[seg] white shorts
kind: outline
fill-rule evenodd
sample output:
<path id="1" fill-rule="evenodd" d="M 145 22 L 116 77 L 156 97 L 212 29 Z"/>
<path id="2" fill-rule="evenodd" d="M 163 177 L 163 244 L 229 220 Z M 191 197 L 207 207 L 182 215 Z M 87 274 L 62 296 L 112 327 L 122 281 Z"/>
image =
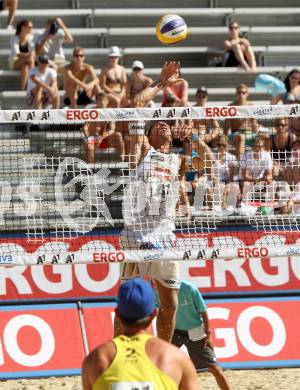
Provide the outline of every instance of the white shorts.
<path id="1" fill-rule="evenodd" d="M 165 287 L 172 289 L 180 289 L 179 266 L 178 261 L 171 261 L 166 260 L 162 261 L 150 262 L 151 261 L 143 262 L 138 262 L 124 263 L 120 264 L 120 275 L 122 282 L 136 277 L 140 277 L 145 278 L 146 276 L 157 281 Z M 120 243 L 123 250 L 133 250 L 140 249 L 142 244 L 138 240 L 134 240 L 127 237 L 121 235 L 120 239 Z M 168 248 L 174 247 L 174 242 L 169 242 Z M 164 240 L 164 247 L 167 246 Z"/>

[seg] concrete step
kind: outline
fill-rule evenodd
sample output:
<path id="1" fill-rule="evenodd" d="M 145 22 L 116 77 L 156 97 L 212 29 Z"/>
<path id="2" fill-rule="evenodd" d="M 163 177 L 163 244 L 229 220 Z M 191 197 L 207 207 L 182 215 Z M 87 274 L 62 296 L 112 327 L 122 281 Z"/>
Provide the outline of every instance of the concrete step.
<path id="1" fill-rule="evenodd" d="M 15 24 L 24 19 L 29 19 L 32 21 L 35 28 L 44 28 L 48 20 L 53 17 L 58 16 L 62 18 L 68 27 L 85 27 L 89 26 L 89 21 L 92 16 L 92 9 L 76 9 L 62 8 L 49 9 L 50 7 L 46 9 L 41 10 L 39 6 L 34 9 L 23 9 L 19 8 L 16 13 Z M 7 11 L 3 11 L 0 15 L 0 22 L 1 26 L 6 26 L 7 16 Z M 50 2 L 44 2 L 48 4 Z"/>

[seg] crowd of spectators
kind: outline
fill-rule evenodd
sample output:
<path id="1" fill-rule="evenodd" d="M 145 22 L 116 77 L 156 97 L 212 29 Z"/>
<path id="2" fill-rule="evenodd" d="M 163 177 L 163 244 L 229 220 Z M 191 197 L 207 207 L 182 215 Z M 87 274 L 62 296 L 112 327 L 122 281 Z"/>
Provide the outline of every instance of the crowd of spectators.
<path id="1" fill-rule="evenodd" d="M 252 208 L 259 211 L 263 205 L 267 186 L 273 184 L 275 197 L 278 191 L 277 199 L 273 199 L 273 211 L 285 213 L 292 210 L 291 204 L 299 202 L 300 197 L 295 189 L 299 183 L 299 170 L 296 165 L 299 159 L 300 122 L 297 116 L 293 118 L 277 118 L 273 122 L 261 123 L 256 118 L 236 118 L 223 120 L 209 119 L 170 122 L 172 129 L 174 151 L 185 155 L 188 166 L 186 177 L 186 182 L 192 197 L 200 184 L 204 189 L 204 205 L 209 209 L 216 207 L 226 209 L 231 201 L 233 186 L 237 205 L 245 203 L 245 188 L 250 188 L 251 198 L 247 189 L 248 213 Z M 74 47 L 70 61 L 66 59 L 62 44 L 73 42 L 72 34 L 61 18 L 55 17 L 48 20 L 43 32 L 35 37 L 32 32 L 33 26 L 31 20 L 22 20 L 17 24 L 15 34 L 12 39 L 9 60 L 10 69 L 19 70 L 21 89 L 27 89 L 27 105 L 32 108 L 89 107 L 106 108 L 137 107 L 135 97 L 153 82 L 138 57 L 131 65 L 131 74 L 127 75 L 126 70 L 122 63 L 122 54 L 119 47 L 113 46 L 109 48 L 106 62 L 99 73 L 86 61 L 84 47 Z M 96 150 L 110 147 L 115 149 L 119 159 L 124 160 L 130 149 L 130 133 L 128 123 L 118 122 L 85 126 L 86 158 L 89 163 L 95 162 Z M 164 88 L 161 93 L 159 102 L 148 101 L 146 106 L 179 107 L 194 105 L 198 107 L 206 107 L 209 99 L 209 90 L 204 86 L 199 86 L 194 97 L 189 97 L 189 84 L 178 71 L 171 85 Z M 248 73 L 256 70 L 255 56 L 249 40 L 241 34 L 239 22 L 233 21 L 229 25 L 229 37 L 224 42 L 224 53 L 223 66 L 241 67 Z M 286 93 L 272 97 L 270 104 L 300 102 L 300 71 L 294 68 L 285 79 Z M 249 96 L 249 89 L 247 85 L 237 83 L 235 96 L 229 106 L 248 106 L 253 104 Z M 0 3 L 0 8 L 9 10 L 8 28 L 12 27 L 18 0 L 5 0 Z M 193 146 L 197 142 L 203 142 L 209 151 L 206 155 L 207 162 L 197 155 Z M 178 139 L 178 126 L 186 128 L 184 139 Z M 275 184 L 281 182 L 287 182 L 290 192 Z M 61 87 L 65 91 L 61 100 L 59 91 Z"/>

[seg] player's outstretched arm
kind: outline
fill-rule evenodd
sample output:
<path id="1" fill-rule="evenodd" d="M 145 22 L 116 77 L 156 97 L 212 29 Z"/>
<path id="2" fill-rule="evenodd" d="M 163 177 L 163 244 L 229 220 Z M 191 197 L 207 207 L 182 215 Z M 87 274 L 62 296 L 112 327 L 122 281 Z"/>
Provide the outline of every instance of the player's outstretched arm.
<path id="1" fill-rule="evenodd" d="M 180 62 L 170 61 L 164 64 L 161 71 L 159 79 L 155 81 L 150 85 L 143 90 L 138 94 L 135 97 L 133 101 L 133 107 L 143 107 L 156 96 L 158 92 L 159 92 L 165 87 L 166 87 L 174 82 L 178 82 L 178 79 L 173 81 L 172 78 L 176 73 L 180 66 Z"/>

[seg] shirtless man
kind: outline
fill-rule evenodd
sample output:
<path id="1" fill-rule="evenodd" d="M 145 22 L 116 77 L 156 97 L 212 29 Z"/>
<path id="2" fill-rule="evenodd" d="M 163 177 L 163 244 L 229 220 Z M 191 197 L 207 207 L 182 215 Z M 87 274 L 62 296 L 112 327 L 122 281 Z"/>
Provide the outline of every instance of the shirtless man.
<path id="1" fill-rule="evenodd" d="M 11 30 L 12 28 L 13 30 L 13 24 L 15 17 L 16 11 L 18 7 L 18 0 L 0 0 L 0 11 L 5 10 L 7 9 L 8 11 L 7 28 Z"/>
<path id="2" fill-rule="evenodd" d="M 117 46 L 113 46 L 109 49 L 108 56 L 108 60 L 106 65 L 102 69 L 99 77 L 100 79 L 100 85 L 103 91 L 107 94 L 109 101 L 109 107 L 114 108 L 120 107 L 125 99 L 126 95 L 126 84 L 127 80 L 126 71 L 124 67 L 119 64 L 119 59 L 121 55 L 120 50 Z"/>
<path id="3" fill-rule="evenodd" d="M 197 376 L 196 371 L 187 355 L 174 346 L 158 338 L 151 335 L 151 324 L 156 315 L 155 299 L 152 287 L 149 283 L 139 278 L 135 278 L 121 285 L 119 289 L 116 314 L 122 325 L 122 334 L 97 347 L 85 359 L 82 366 L 82 384 L 83 390 L 139 389 L 182 390 L 198 390 Z"/>
<path id="4" fill-rule="evenodd" d="M 221 130 L 218 121 L 214 119 L 198 119 L 193 121 L 193 140 L 195 140 L 199 137 L 207 144 L 212 147 L 215 147 L 218 141 L 218 139 L 221 134 Z M 195 107 L 205 107 L 207 103 L 208 99 L 208 93 L 207 88 L 203 86 L 198 88 L 196 92 L 196 102 Z"/>
<path id="5" fill-rule="evenodd" d="M 145 76 L 144 71 L 144 66 L 142 62 L 140 61 L 134 61 L 131 68 L 132 68 L 132 74 L 128 80 L 126 86 L 126 95 L 127 103 L 126 101 L 127 106 L 131 107 L 131 102 L 135 97 L 135 96 L 150 85 L 153 81 L 150 77 Z"/>
<path id="6" fill-rule="evenodd" d="M 83 48 L 79 47 L 75 47 L 73 51 L 73 55 L 72 60 L 70 64 L 63 68 L 64 84 L 64 88 L 66 95 L 64 102 L 66 105 L 70 105 L 72 108 L 76 108 L 78 104 L 79 105 L 86 105 L 92 102 L 93 97 L 97 95 L 100 91 L 99 86 L 99 81 L 95 72 L 94 67 L 84 62 L 85 57 L 85 53 Z"/>
<path id="7" fill-rule="evenodd" d="M 116 131 L 116 126 L 115 122 L 112 121 L 108 122 L 90 122 L 85 125 L 85 131 L 87 143 L 86 145 L 87 159 L 89 163 L 95 163 L 95 153 L 96 149 L 115 148 L 121 161 L 123 160 L 125 151 L 124 150 L 124 143 L 123 138 L 121 133 Z M 96 100 L 97 104 L 94 108 L 100 109 L 104 109 L 108 107 L 108 98 L 104 92 L 101 92 L 97 95 Z"/>
<path id="8" fill-rule="evenodd" d="M 237 158 L 239 161 L 240 156 L 245 153 L 247 147 L 249 150 L 252 146 L 253 141 L 257 135 L 259 131 L 259 124 L 255 118 L 238 118 L 233 119 L 225 119 L 225 133 L 227 136 L 230 130 L 231 132 L 230 138 L 234 146 Z M 239 84 L 236 88 L 236 99 L 228 105 L 231 106 L 250 106 L 254 104 L 248 100 L 249 95 L 249 91 L 247 85 L 243 84 Z"/>

